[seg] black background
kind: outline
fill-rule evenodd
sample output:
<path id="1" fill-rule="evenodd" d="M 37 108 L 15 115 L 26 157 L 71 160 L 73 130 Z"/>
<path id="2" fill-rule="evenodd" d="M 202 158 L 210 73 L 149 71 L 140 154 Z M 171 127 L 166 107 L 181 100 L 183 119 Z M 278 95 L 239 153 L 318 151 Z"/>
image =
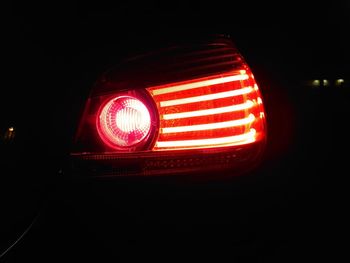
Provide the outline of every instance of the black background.
<path id="1" fill-rule="evenodd" d="M 345 244 L 340 238 L 345 235 L 346 187 L 348 147 L 347 130 L 349 88 L 324 87 L 313 88 L 303 85 L 303 80 L 343 78 L 350 81 L 349 2 L 303 2 L 285 1 L 277 3 L 238 1 L 218 1 L 198 2 L 176 1 L 169 3 L 159 1 L 89 4 L 70 1 L 54 3 L 10 2 L 3 10 L 2 22 L 0 122 L 2 136 L 11 125 L 15 128 L 16 136 L 12 142 L 1 142 L 1 198 L 0 253 L 18 238 L 35 219 L 32 228 L 3 259 L 7 262 L 95 260 L 106 263 L 110 260 L 191 260 L 291 262 L 296 260 L 309 261 L 338 257 L 345 251 Z M 186 37 L 192 38 L 205 34 L 229 34 L 252 69 L 261 87 L 265 101 L 269 131 L 269 140 L 264 163 L 254 172 L 243 178 L 223 182 L 178 184 L 150 181 L 115 181 L 107 183 L 85 182 L 72 182 L 66 178 L 65 162 L 84 102 L 93 83 L 101 73 L 127 56 L 161 46 Z"/>

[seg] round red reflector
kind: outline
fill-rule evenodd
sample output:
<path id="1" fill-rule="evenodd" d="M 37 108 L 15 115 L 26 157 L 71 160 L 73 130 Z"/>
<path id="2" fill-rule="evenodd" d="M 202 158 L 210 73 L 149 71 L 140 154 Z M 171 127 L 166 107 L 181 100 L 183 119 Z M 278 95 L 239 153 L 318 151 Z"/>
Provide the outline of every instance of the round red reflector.
<path id="1" fill-rule="evenodd" d="M 142 101 L 136 98 L 129 96 L 120 96 L 110 100 L 105 104 L 100 112 L 97 128 L 100 135 L 104 142 L 113 147 L 119 148 L 122 147 L 131 147 L 141 142 L 146 138 L 150 131 L 151 123 L 151 117 L 149 111 Z"/>

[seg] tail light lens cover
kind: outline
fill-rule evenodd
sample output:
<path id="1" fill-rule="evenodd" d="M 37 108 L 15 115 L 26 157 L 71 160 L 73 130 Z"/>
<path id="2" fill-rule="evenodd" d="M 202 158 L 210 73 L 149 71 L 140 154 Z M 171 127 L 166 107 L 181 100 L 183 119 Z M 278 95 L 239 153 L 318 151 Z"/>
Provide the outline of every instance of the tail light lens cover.
<path id="1" fill-rule="evenodd" d="M 162 150 L 172 150 L 234 146 L 246 144 L 259 140 L 264 130 L 264 120 L 260 113 L 264 113 L 262 104 L 257 101 L 262 101 L 259 91 L 251 73 L 242 69 L 195 80 L 158 87 L 152 87 L 148 89 L 156 103 L 158 112 L 160 117 L 159 131 L 159 135 L 153 150 L 157 151 Z"/>
<path id="2" fill-rule="evenodd" d="M 147 175 L 209 173 L 219 170 L 232 170 L 236 174 L 252 166 L 261 156 L 266 141 L 266 128 L 265 113 L 261 93 L 250 69 L 230 40 L 223 38 L 192 44 L 172 47 L 129 60 L 104 74 L 96 83 L 87 102 L 76 137 L 74 149 L 71 154 L 75 171 L 94 176 Z"/>

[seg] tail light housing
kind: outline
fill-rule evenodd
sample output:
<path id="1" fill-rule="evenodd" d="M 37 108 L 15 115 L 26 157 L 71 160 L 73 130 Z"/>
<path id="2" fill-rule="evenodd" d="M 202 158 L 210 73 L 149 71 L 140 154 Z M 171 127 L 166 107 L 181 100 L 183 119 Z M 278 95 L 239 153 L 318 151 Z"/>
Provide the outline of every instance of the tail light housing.
<path id="1" fill-rule="evenodd" d="M 226 38 L 217 38 L 189 44 L 184 44 L 163 49 L 127 60 L 103 74 L 95 84 L 85 106 L 71 155 L 74 171 L 91 176 L 124 176 L 194 174 L 211 174 L 215 171 L 224 170 L 237 174 L 254 166 L 260 158 L 266 141 L 266 123 L 262 97 L 258 86 L 250 69 L 231 41 Z"/>

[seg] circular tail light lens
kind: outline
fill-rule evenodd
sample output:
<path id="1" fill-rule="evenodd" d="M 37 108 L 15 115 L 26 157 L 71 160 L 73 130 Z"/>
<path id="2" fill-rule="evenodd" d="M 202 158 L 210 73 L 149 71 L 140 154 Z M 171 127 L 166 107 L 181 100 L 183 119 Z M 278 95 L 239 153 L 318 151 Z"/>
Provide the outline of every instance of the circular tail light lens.
<path id="1" fill-rule="evenodd" d="M 98 132 L 101 138 L 105 143 L 113 148 L 122 149 L 127 149 L 136 146 L 146 140 L 151 130 L 151 115 L 145 104 L 137 98 L 129 96 L 120 96 L 109 100 L 101 109 L 100 112 L 97 125 Z"/>

